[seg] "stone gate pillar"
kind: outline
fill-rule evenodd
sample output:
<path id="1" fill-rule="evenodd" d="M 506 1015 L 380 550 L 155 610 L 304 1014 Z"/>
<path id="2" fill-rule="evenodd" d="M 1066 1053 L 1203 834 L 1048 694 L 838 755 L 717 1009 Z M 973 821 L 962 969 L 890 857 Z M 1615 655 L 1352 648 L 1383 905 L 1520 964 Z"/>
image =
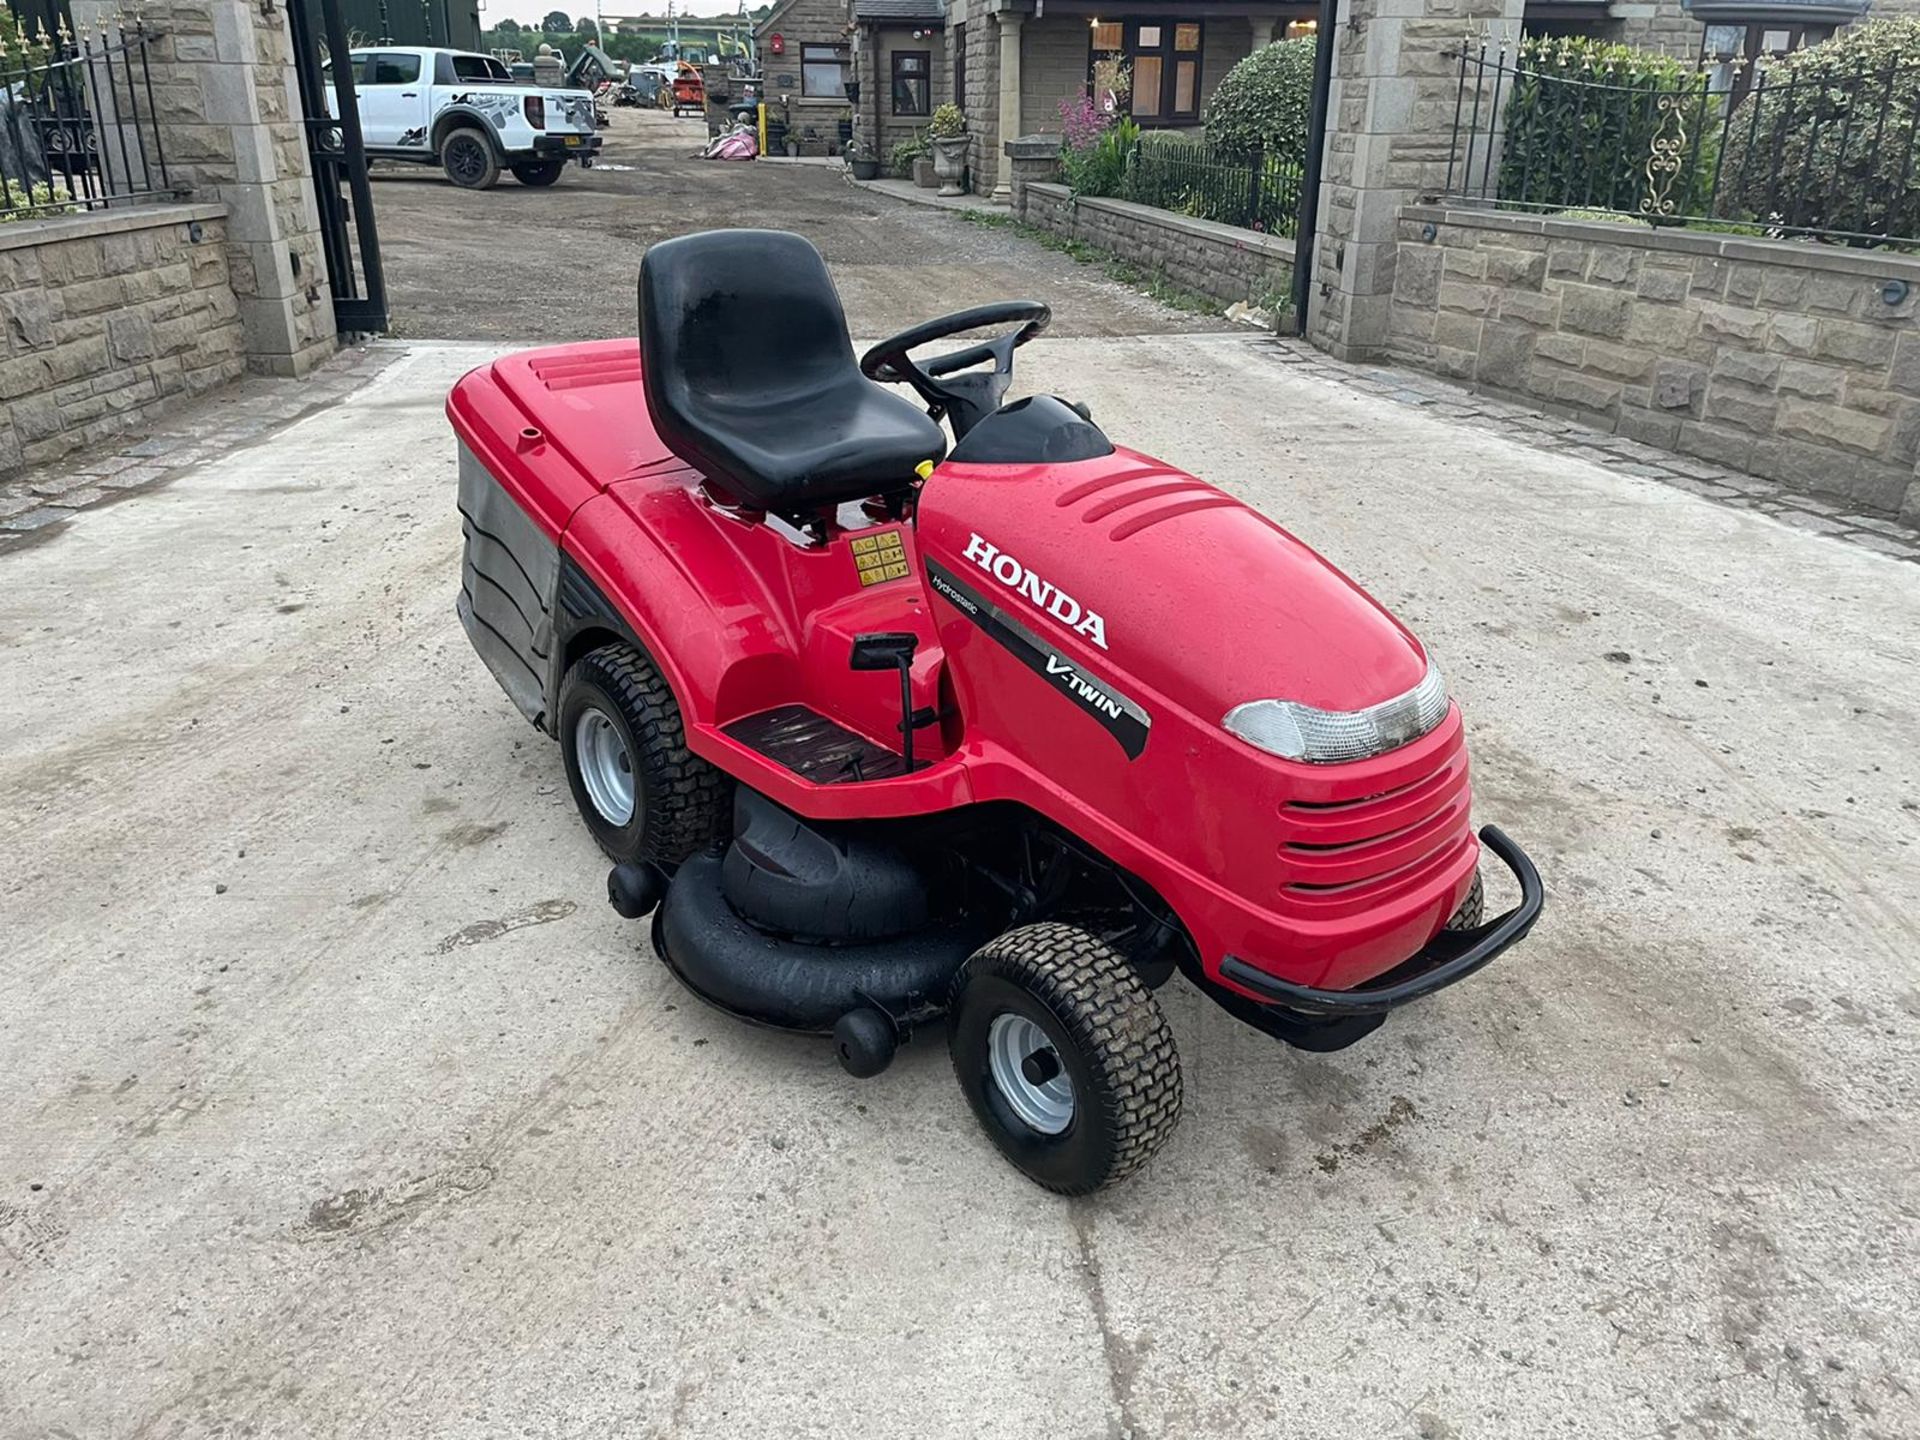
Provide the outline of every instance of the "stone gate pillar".
<path id="1" fill-rule="evenodd" d="M 227 249 L 234 290 L 242 317 L 249 369 L 286 376 L 303 375 L 335 350 L 337 337 L 313 191 L 284 0 L 138 0 L 133 10 L 156 37 L 149 49 L 155 116 L 169 181 L 196 199 L 217 200 L 228 205 Z M 74 22 L 91 30 L 110 22 L 118 0 L 70 0 Z"/>
<path id="2" fill-rule="evenodd" d="M 1313 343 L 1343 359 L 1366 359 L 1384 350 L 1393 282 L 1400 206 L 1443 190 L 1455 141 L 1454 120 L 1459 88 L 1458 48 L 1471 31 L 1475 40 L 1488 27 L 1517 41 L 1526 0 L 1340 0 L 1340 23 L 1334 28 L 1334 73 L 1329 107 L 1307 332 Z"/>

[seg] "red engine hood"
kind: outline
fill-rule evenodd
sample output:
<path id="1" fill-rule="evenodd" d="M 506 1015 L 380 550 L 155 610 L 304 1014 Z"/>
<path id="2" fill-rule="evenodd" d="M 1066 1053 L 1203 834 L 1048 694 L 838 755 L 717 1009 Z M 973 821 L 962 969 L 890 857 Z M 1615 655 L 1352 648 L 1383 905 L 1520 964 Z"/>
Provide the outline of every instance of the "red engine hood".
<path id="1" fill-rule="evenodd" d="M 1422 647 L 1387 611 L 1317 553 L 1240 501 L 1190 475 L 1131 451 L 1097 459 L 1045 466 L 942 466 L 927 485 L 917 514 L 921 551 L 1050 640 L 1110 673 L 1128 674 L 1186 709 L 1215 720 L 1244 701 L 1279 697 L 1334 711 L 1365 707 L 1409 690 L 1421 680 L 1426 662 Z"/>

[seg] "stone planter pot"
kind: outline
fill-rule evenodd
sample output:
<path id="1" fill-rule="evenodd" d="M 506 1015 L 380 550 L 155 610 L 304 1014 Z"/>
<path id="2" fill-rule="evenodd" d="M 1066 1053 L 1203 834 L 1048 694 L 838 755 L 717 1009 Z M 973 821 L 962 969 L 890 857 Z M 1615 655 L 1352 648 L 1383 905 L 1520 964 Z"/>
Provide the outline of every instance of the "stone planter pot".
<path id="1" fill-rule="evenodd" d="M 938 193 L 943 196 L 958 196 L 965 193 L 964 186 L 969 139 L 966 135 L 932 138 L 934 171 L 941 183 Z"/>
<path id="2" fill-rule="evenodd" d="M 930 156 L 921 156 L 914 160 L 912 168 L 912 180 L 918 188 L 933 188 L 939 183 L 935 170 L 934 163 Z"/>

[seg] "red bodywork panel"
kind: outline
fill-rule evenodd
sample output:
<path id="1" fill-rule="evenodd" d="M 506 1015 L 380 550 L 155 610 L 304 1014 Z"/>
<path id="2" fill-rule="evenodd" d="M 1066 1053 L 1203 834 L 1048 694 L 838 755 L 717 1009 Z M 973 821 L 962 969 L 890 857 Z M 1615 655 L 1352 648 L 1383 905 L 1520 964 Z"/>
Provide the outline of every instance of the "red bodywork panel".
<path id="1" fill-rule="evenodd" d="M 1426 944 L 1466 895 L 1479 855 L 1469 823 L 1468 767 L 1457 709 L 1422 739 L 1376 758 L 1334 766 L 1287 762 L 1236 739 L 1220 723 L 1236 703 L 1280 697 L 1327 709 L 1358 709 L 1414 688 L 1427 665 L 1419 642 L 1343 574 L 1250 507 L 1197 479 L 1133 452 L 1046 466 L 941 465 L 925 484 L 912 521 L 878 523 L 847 506 L 825 545 L 715 504 L 649 425 L 632 339 L 531 351 L 476 370 L 454 387 L 447 409 L 460 438 L 519 505 L 595 583 L 659 663 L 683 710 L 690 748 L 790 809 L 819 820 L 915 816 L 991 800 L 1025 804 L 1144 879 L 1181 915 L 1213 979 L 1228 953 L 1295 983 L 1344 990 L 1393 968 Z M 951 716 L 915 741 L 928 765 L 908 776 L 859 783 L 815 784 L 723 733 L 733 721 L 799 703 L 888 749 L 898 751 L 898 677 L 847 668 L 853 635 L 879 629 L 917 632 L 913 701 Z M 863 582 L 856 554 L 894 535 L 905 562 Z"/>

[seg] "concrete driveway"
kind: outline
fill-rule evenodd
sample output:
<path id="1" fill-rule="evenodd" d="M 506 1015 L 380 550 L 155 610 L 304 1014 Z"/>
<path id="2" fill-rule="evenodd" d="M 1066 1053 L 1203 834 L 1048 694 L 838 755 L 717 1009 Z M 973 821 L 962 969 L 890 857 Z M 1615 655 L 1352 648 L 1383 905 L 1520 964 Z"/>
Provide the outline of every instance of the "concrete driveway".
<path id="1" fill-rule="evenodd" d="M 1867 552 L 1655 485 L 1516 446 L 1290 372 L 1254 337 L 1042 339 L 1022 354 L 1027 384 L 1087 398 L 1118 437 L 1225 483 L 1322 548 L 1419 628 L 1467 710 L 1480 818 L 1508 826 L 1546 873 L 1551 909 L 1529 944 L 1345 1053 L 1315 1058 L 1265 1041 L 1178 984 L 1163 992 L 1186 1064 L 1187 1117 L 1160 1159 L 1118 1191 L 1064 1204 L 1018 1178 L 975 1130 L 936 1046 L 869 1083 L 845 1078 L 822 1047 L 736 1026 L 689 999 L 602 898 L 603 862 L 572 815 L 556 748 L 523 724 L 470 651 L 453 615 L 461 543 L 441 395 L 484 348 L 419 346 L 340 406 L 0 561 L 0 1434 L 11 1436 L 720 1436 L 1909 1437 L 1920 1432 L 1916 1092 L 1920 917 L 1920 572 Z"/>

